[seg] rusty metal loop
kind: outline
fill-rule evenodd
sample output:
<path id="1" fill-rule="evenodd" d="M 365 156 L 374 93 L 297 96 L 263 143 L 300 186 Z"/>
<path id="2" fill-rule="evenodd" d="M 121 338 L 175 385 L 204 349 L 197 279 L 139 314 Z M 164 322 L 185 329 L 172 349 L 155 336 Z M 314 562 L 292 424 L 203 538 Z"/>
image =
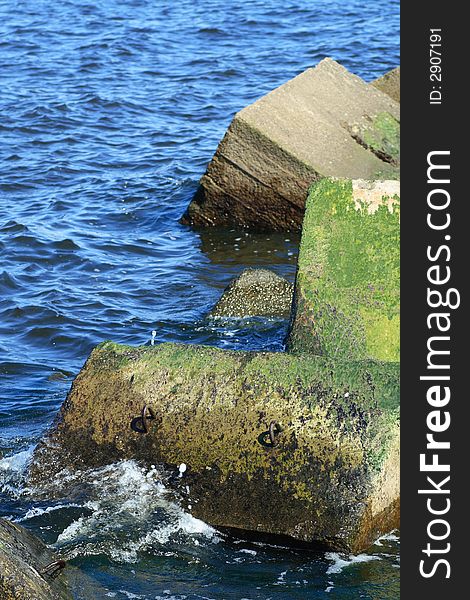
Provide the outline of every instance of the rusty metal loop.
<path id="1" fill-rule="evenodd" d="M 148 420 L 156 420 L 156 414 L 153 408 L 147 404 L 142 407 L 141 416 L 132 419 L 131 424 L 131 429 L 136 432 L 139 433 L 147 434 L 149 430 L 148 425 Z"/>
<path id="2" fill-rule="evenodd" d="M 65 568 L 66 564 L 65 560 L 57 560 L 47 565 L 47 566 L 40 570 L 40 575 L 46 575 L 54 579 L 58 576 L 61 571 Z"/>
<path id="3" fill-rule="evenodd" d="M 277 445 L 277 441 L 278 436 L 282 431 L 282 429 L 278 422 L 274 420 L 272 420 L 267 431 L 263 432 L 258 436 L 258 440 L 260 444 L 267 448 L 272 448 Z"/>
<path id="4" fill-rule="evenodd" d="M 279 424 L 274 420 L 272 420 L 269 425 L 269 436 L 271 443 L 272 446 L 275 446 L 277 443 L 277 439 L 276 439 L 278 435 L 282 430 Z"/>
<path id="5" fill-rule="evenodd" d="M 154 420 L 156 417 L 155 411 L 148 405 L 147 404 L 143 407 L 141 415 L 143 430 L 144 428 L 144 433 L 148 433 L 148 427 L 147 420 Z"/>

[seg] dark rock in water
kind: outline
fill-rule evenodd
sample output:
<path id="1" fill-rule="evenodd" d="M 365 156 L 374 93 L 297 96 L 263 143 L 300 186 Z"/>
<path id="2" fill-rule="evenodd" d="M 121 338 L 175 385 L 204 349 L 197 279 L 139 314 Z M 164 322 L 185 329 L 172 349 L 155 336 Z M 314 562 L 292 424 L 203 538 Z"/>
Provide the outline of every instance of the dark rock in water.
<path id="1" fill-rule="evenodd" d="M 400 102 L 400 67 L 396 67 L 396 68 L 388 72 L 381 77 L 371 82 L 371 85 L 390 96 L 394 100 L 397 102 Z"/>
<path id="2" fill-rule="evenodd" d="M 336 177 L 374 179 L 382 178 L 391 179 L 398 177 L 399 151 L 399 104 L 387 95 L 348 71 L 332 59 L 324 59 L 315 68 L 307 70 L 237 113 L 201 180 L 199 189 L 183 218 L 183 223 L 201 226 L 239 226 L 263 231 L 298 231 L 301 227 L 308 187 L 321 177 Z"/>
<path id="3" fill-rule="evenodd" d="M 106 590 L 100 585 L 75 567 L 64 561 L 47 547 L 42 541 L 27 530 L 19 525 L 0 518 L 0 600 L 89 600 L 106 597 Z"/>
<path id="4" fill-rule="evenodd" d="M 35 485 L 49 481 L 59 466 L 73 470 L 94 467 L 132 458 L 146 465 L 163 464 L 174 470 L 174 482 L 191 514 L 216 526 L 286 536 L 298 540 L 356 552 L 367 547 L 377 536 L 398 526 L 399 509 L 399 429 L 398 425 L 399 365 L 374 362 L 337 362 L 317 356 L 226 351 L 215 348 L 166 343 L 152 347 L 130 347 L 107 342 L 95 348 L 76 380 L 62 408 L 59 420 L 35 451 L 30 476 Z M 187 465 L 182 477 L 178 477 L 178 465 Z"/>
<path id="5" fill-rule="evenodd" d="M 265 269 L 246 269 L 235 279 L 228 286 L 210 314 L 214 317 L 274 316 L 288 317 L 292 306 L 293 285 L 285 279 L 272 271 Z"/>
<path id="6" fill-rule="evenodd" d="M 49 550 L 45 544 L 25 529 L 4 519 L 0 519 L 0 599 L 5 600 L 72 600 L 72 595 L 62 572 L 64 568 L 55 554 Z M 48 565 L 52 565 L 46 572 L 41 573 Z"/>

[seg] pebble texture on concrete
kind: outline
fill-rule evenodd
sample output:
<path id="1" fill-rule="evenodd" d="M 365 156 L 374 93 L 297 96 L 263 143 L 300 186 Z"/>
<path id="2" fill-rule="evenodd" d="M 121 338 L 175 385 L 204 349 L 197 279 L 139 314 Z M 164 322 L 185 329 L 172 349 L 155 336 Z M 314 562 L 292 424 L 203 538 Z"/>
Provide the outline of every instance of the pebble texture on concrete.
<path id="1" fill-rule="evenodd" d="M 246 269 L 230 283 L 210 314 L 214 317 L 237 317 L 256 316 L 279 317 L 288 317 L 291 311 L 293 292 L 293 285 L 282 277 L 267 269 Z"/>

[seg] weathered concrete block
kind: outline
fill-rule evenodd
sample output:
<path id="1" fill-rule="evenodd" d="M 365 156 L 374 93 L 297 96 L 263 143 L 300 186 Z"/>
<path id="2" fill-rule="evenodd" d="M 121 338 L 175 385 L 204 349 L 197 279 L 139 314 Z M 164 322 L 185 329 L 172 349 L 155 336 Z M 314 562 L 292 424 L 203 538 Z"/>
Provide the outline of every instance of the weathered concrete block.
<path id="1" fill-rule="evenodd" d="M 258 230 L 297 230 L 301 228 L 307 190 L 313 181 L 328 176 L 372 179 L 397 177 L 399 157 L 399 104 L 331 59 L 324 59 L 315 69 L 309 69 L 237 113 L 200 182 L 200 188 L 183 218 L 184 223 L 198 225 L 242 226 Z"/>
<path id="2" fill-rule="evenodd" d="M 19 525 L 0 518 L 0 600 L 87 600 L 106 597 L 106 589 L 69 563 L 65 563 L 60 557 L 46 546 L 41 540 L 26 529 Z"/>
<path id="3" fill-rule="evenodd" d="M 209 315 L 216 317 L 273 316 L 288 317 L 291 311 L 293 292 L 293 284 L 268 269 L 246 269 L 230 283 Z"/>
<path id="4" fill-rule="evenodd" d="M 399 213 L 399 181 L 378 181 L 374 182 L 324 179 L 312 186 L 309 196 L 303 226 L 295 288 L 293 317 L 288 347 L 295 352 L 309 352 L 337 359 L 352 360 L 371 358 L 387 361 L 399 361 L 400 296 L 399 291 L 400 244 Z"/>
<path id="5" fill-rule="evenodd" d="M 57 561 L 58 557 L 51 552 L 44 543 L 19 525 L 0 519 L 0 599 L 5 600 L 72 600 L 72 595 L 62 574 L 54 578 L 47 574 L 41 574 L 42 570 L 50 564 Z"/>
<path id="6" fill-rule="evenodd" d="M 400 102 L 400 67 L 396 67 L 396 68 L 388 72 L 381 77 L 376 79 L 370 84 L 378 89 L 388 95 L 397 102 Z"/>
<path id="7" fill-rule="evenodd" d="M 397 526 L 399 509 L 398 365 L 370 361 L 361 363 L 334 361 L 320 357 L 275 353 L 230 352 L 214 348 L 172 344 L 149 347 L 129 347 L 106 342 L 95 349 L 75 381 L 54 428 L 36 450 L 31 475 L 35 483 L 49 479 L 59 466 L 72 469 L 101 465 L 125 458 L 134 458 L 146 465 L 167 464 L 175 475 L 173 481 L 193 515 L 219 527 L 281 535 L 345 550 L 360 551 L 373 541 L 374 537 Z M 180 463 L 188 465 L 183 478 L 177 476 Z"/>

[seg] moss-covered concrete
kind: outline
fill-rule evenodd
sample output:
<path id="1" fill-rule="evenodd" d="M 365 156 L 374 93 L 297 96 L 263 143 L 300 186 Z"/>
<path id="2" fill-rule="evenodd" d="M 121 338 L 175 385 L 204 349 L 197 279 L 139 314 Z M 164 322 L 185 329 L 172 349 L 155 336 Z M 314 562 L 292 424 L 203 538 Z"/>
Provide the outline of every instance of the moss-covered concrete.
<path id="1" fill-rule="evenodd" d="M 386 112 L 382 112 L 370 118 L 363 119 L 361 124 L 352 127 L 352 131 L 357 141 L 386 163 L 394 165 L 398 165 L 400 160 L 400 122 L 393 116 Z"/>
<path id="2" fill-rule="evenodd" d="M 164 463 L 176 474 L 178 464 L 185 463 L 188 467 L 184 477 L 174 479 L 185 503 L 194 515 L 216 526 L 283 535 L 354 551 L 364 548 L 379 533 L 397 526 L 398 475 L 398 365 L 371 361 L 347 363 L 320 357 L 282 353 L 254 353 L 222 351 L 214 348 L 172 344 L 137 348 L 106 342 L 95 349 L 75 381 L 55 426 L 36 451 L 31 476 L 36 483 L 49 479 L 60 468 L 78 468 L 105 464 L 119 459 L 134 458 L 146 465 Z M 148 422 L 148 433 L 142 433 L 140 417 L 143 406 L 150 405 L 156 417 Z M 272 446 L 268 431 L 274 420 L 280 429 Z"/>
<path id="3" fill-rule="evenodd" d="M 303 227 L 295 288 L 293 320 L 289 337 L 289 348 L 295 352 L 306 352 L 343 360 L 375 359 L 394 362 L 399 360 L 399 269 L 400 265 L 399 220 L 399 183 L 395 181 L 376 182 L 324 179 L 311 186 Z"/>

